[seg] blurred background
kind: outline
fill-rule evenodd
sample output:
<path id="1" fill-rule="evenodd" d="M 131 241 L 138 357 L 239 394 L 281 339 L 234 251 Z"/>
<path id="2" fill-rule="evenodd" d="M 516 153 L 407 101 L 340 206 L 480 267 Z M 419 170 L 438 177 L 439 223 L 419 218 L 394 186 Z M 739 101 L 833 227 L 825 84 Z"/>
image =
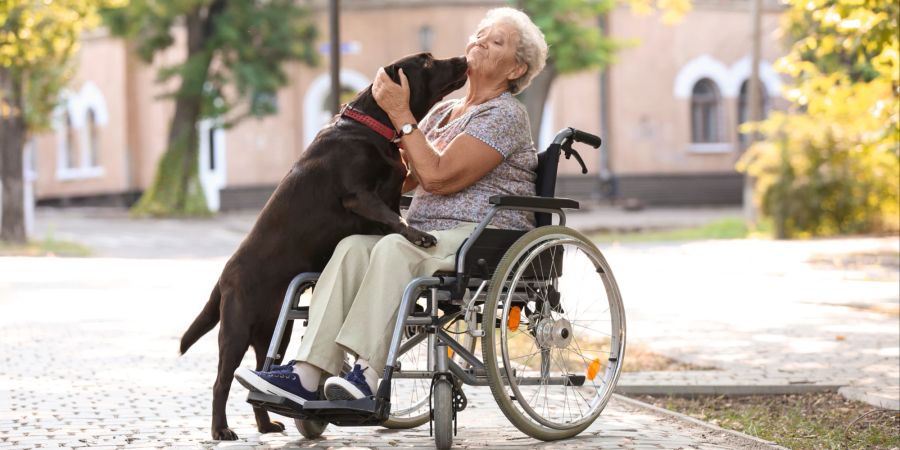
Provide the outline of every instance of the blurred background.
<path id="1" fill-rule="evenodd" d="M 535 146 L 543 150 L 560 128 L 571 126 L 603 137 L 602 149 L 579 148 L 589 173 L 570 160 L 561 162 L 556 195 L 581 200 L 583 210 L 570 214 L 570 225 L 591 235 L 618 271 L 628 313 L 631 365 L 621 384 L 630 394 L 812 394 L 768 422 L 750 413 L 732 428 L 764 433 L 789 421 L 784 414 L 812 417 L 827 409 L 844 415 L 806 428 L 791 428 L 782 444 L 798 448 L 890 448 L 898 446 L 900 340 L 900 170 L 898 2 L 878 0 L 296 0 L 2 0 L 0 11 L 0 334 L 17 337 L 0 359 L 39 365 L 50 332 L 87 339 L 102 328 L 101 341 L 56 349 L 63 360 L 86 346 L 110 349 L 118 358 L 134 349 L 117 346 L 109 320 L 148 332 L 128 345 L 151 346 L 164 357 L 144 369 L 183 370 L 184 358 L 172 361 L 175 339 L 202 303 L 225 261 L 246 234 L 273 189 L 340 104 L 370 84 L 378 68 L 408 54 L 425 51 L 441 59 L 462 54 L 468 38 L 489 9 L 507 5 L 527 11 L 551 44 L 547 69 L 518 97 L 528 109 Z M 719 399 L 712 405 L 680 406 L 697 417 L 726 423 L 740 404 Z M 0 390 L 38 393 L 27 373 L 10 364 L 0 372 L 11 384 Z M 127 301 L 139 289 L 143 304 L 156 306 L 158 324 L 137 324 Z M 28 393 L 14 399 L 0 427 L 28 424 Z M 198 351 L 203 365 L 215 366 L 211 339 Z M 761 400 L 748 406 L 774 411 L 791 402 Z M 846 432 L 830 441 L 804 441 L 803 436 L 826 436 L 832 429 Z M 205 396 L 205 378 L 196 378 L 190 392 Z M 205 436 L 202 419 L 190 433 Z M 90 258 L 35 258 L 31 256 L 94 256 Z"/>

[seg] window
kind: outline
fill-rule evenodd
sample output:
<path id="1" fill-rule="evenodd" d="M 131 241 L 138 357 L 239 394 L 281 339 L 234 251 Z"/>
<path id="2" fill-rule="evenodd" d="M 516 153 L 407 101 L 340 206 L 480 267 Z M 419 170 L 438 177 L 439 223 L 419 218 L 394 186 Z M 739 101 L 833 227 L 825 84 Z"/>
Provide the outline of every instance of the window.
<path id="1" fill-rule="evenodd" d="M 75 129 L 73 125 L 71 114 L 66 110 L 64 118 L 64 128 L 63 132 L 65 137 L 64 142 L 65 147 L 63 153 L 65 157 L 65 162 L 63 166 L 68 169 L 74 169 L 80 167 L 79 160 L 78 137 Z"/>
<path id="2" fill-rule="evenodd" d="M 217 129 L 214 127 L 209 127 L 207 137 L 209 145 L 208 144 L 209 162 L 209 170 L 213 172 L 216 168 L 216 161 L 215 134 Z"/>
<path id="3" fill-rule="evenodd" d="M 738 126 L 750 120 L 749 85 L 749 80 L 745 80 L 742 84 L 740 89 L 738 105 Z M 761 119 L 765 119 L 768 114 L 768 96 L 764 85 L 761 81 L 759 84 L 760 92 L 760 103 Z M 749 144 L 749 135 L 738 131 L 738 137 L 739 143 L 743 146 Z"/>
<path id="4" fill-rule="evenodd" d="M 61 93 L 60 103 L 53 113 L 53 127 L 55 131 L 57 143 L 57 162 L 56 175 L 58 180 L 74 180 L 104 176 L 104 170 L 101 164 L 101 142 L 103 129 L 108 123 L 109 117 L 105 100 L 101 91 L 92 82 L 86 82 L 79 91 L 75 92 L 64 89 Z"/>
<path id="5" fill-rule="evenodd" d="M 691 100 L 691 138 L 693 143 L 712 143 L 721 141 L 719 133 L 719 93 L 715 83 L 708 79 L 702 79 L 694 85 Z"/>
<path id="6" fill-rule="evenodd" d="M 86 118 L 88 146 L 89 166 L 91 167 L 95 167 L 99 166 L 99 128 L 94 110 L 89 108 L 87 111 Z"/>

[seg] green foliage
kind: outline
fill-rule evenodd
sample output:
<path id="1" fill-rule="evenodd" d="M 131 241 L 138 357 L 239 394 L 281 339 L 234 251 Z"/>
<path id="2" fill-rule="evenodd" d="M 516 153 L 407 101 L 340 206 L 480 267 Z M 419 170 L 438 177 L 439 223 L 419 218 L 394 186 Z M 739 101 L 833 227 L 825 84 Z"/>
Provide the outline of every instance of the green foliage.
<path id="1" fill-rule="evenodd" d="M 793 76 L 793 83 L 785 92 L 793 107 L 789 112 L 775 112 L 764 122 L 742 126 L 744 132 L 757 130 L 767 139 L 752 146 L 737 165 L 739 170 L 746 171 L 757 179 L 755 196 L 763 214 L 774 219 L 777 234 L 781 237 L 800 237 L 895 231 L 900 227 L 900 178 L 900 137 L 897 96 L 900 92 L 900 74 L 898 70 L 898 4 L 893 2 L 854 0 L 791 0 L 791 9 L 785 13 L 783 27 L 791 45 L 790 52 L 776 63 L 776 69 Z"/>
<path id="2" fill-rule="evenodd" d="M 132 0 L 124 7 L 104 9 L 101 14 L 113 33 L 134 41 L 139 57 L 150 63 L 157 54 L 182 41 L 176 39 L 178 24 L 185 23 L 199 32 L 187 38 L 188 56 L 183 62 L 159 69 L 157 82 L 165 83 L 174 78 L 180 79 L 179 87 L 170 96 L 200 101 L 201 117 L 224 119 L 225 126 L 233 126 L 248 115 L 259 116 L 274 113 L 274 109 L 252 99 L 259 93 L 273 94 L 288 81 L 283 67 L 285 62 L 298 61 L 312 65 L 318 62 L 314 44 L 318 34 L 307 10 L 292 0 L 247 1 L 203 0 L 185 0 L 161 2 L 152 0 Z"/>
<path id="3" fill-rule="evenodd" d="M 261 116 L 274 113 L 273 102 L 261 100 L 276 93 L 288 81 L 282 65 L 290 61 L 299 61 L 315 65 L 318 55 L 313 47 L 317 32 L 307 10 L 292 0 L 229 1 L 225 0 L 131 0 L 126 6 L 103 9 L 102 14 L 112 33 L 131 40 L 144 61 L 151 62 L 156 55 L 179 43 L 187 49 L 183 62 L 160 68 L 157 82 L 166 83 L 177 79 L 177 90 L 166 94 L 176 102 L 167 149 L 159 163 L 154 181 L 131 212 L 140 215 L 207 215 L 208 211 L 198 173 L 196 123 L 203 118 L 214 118 L 224 127 L 232 126 L 249 116 Z"/>
<path id="4" fill-rule="evenodd" d="M 3 0 L 0 4 L 0 66 L 11 74 L 11 86 L 20 92 L 3 92 L 0 96 L 0 117 L 24 115 L 27 129 L 33 131 L 48 127 L 51 113 L 58 103 L 58 95 L 72 75 L 71 57 L 77 50 L 81 33 L 98 25 L 97 7 L 116 4 L 111 0 L 60 0 L 44 1 L 22 0 Z"/>
<path id="5" fill-rule="evenodd" d="M 744 220 L 737 217 L 722 219 L 697 227 L 667 230 L 651 230 L 636 232 L 603 232 L 590 235 L 595 242 L 609 243 L 642 242 L 664 242 L 729 239 L 764 238 L 771 237 L 770 223 L 762 222 L 754 229 L 749 228 Z"/>
<path id="6" fill-rule="evenodd" d="M 558 73 L 563 74 L 589 69 L 605 67 L 615 61 L 614 55 L 617 51 L 638 44 L 632 40 L 618 40 L 605 38 L 597 24 L 597 18 L 615 8 L 620 2 L 631 6 L 634 13 L 647 14 L 654 11 L 653 2 L 649 0 L 517 0 L 512 3 L 527 13 L 544 34 L 549 47 L 549 58 Z M 690 8 L 690 0 L 657 0 L 657 7 L 664 12 L 663 21 L 669 23 L 679 20 Z"/>

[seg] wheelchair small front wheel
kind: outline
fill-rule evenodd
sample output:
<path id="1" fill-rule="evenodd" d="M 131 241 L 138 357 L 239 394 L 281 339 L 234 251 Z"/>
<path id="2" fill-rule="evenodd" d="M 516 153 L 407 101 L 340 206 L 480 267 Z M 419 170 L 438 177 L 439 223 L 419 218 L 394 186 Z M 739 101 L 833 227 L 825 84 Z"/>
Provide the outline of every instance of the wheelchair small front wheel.
<path id="1" fill-rule="evenodd" d="M 494 272 L 484 307 L 483 324 L 493 324 L 497 329 L 485 333 L 482 349 L 488 381 L 495 399 L 507 418 L 526 435 L 546 441 L 572 437 L 585 429 L 599 416 L 613 393 L 622 365 L 625 346 L 625 317 L 620 293 L 608 263 L 592 242 L 575 230 L 558 226 L 544 226 L 526 233 L 509 248 Z"/>
<path id="2" fill-rule="evenodd" d="M 452 446 L 453 434 L 453 413 L 452 386 L 450 382 L 444 379 L 435 380 L 432 397 L 435 445 L 437 450 L 444 450 L 448 449 Z"/>
<path id="3" fill-rule="evenodd" d="M 311 420 L 307 420 L 295 419 L 295 424 L 299 432 L 307 439 L 316 439 L 320 437 L 328 426 L 328 422 Z"/>

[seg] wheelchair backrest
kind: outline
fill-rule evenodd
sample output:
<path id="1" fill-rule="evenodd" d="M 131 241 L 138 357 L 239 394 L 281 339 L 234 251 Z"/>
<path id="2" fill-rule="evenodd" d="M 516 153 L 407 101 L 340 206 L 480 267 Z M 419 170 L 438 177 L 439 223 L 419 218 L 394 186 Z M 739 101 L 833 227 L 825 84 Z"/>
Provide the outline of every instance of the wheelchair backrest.
<path id="1" fill-rule="evenodd" d="M 536 183 L 536 195 L 542 197 L 554 197 L 560 151 L 559 145 L 552 145 L 538 154 L 538 163 L 536 171 L 537 176 Z M 552 218 L 551 214 L 545 213 L 535 213 L 536 227 L 545 226 L 552 224 Z"/>
<path id="2" fill-rule="evenodd" d="M 465 266 L 466 272 L 470 276 L 480 278 L 489 278 L 507 249 L 520 237 L 526 233 L 524 231 L 508 230 L 501 230 L 488 228 L 484 230 L 468 253 Z M 537 176 L 535 186 L 535 192 L 537 196 L 554 198 L 560 152 L 560 145 L 552 145 L 538 154 L 538 163 L 536 171 Z M 554 267 L 556 272 L 561 271 L 560 255 L 541 254 L 539 258 L 538 266 L 547 268 Z M 552 225 L 552 215 L 547 213 L 535 213 L 536 227 Z M 523 276 L 527 278 L 539 277 L 546 278 L 552 274 L 548 273 L 535 273 L 530 267 Z M 559 272 L 553 275 L 559 276 Z"/>

